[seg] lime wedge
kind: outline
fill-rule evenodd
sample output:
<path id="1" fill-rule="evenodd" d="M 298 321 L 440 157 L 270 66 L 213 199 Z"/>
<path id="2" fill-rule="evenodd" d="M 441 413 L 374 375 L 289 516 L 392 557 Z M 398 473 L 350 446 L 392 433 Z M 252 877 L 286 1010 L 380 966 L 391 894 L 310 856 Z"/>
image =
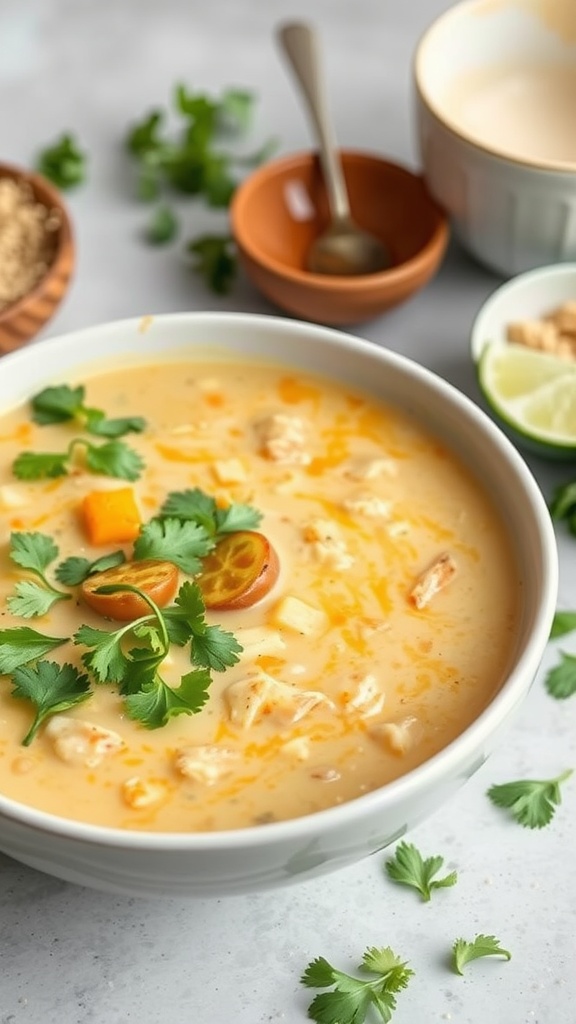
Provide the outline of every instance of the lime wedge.
<path id="1" fill-rule="evenodd" d="M 495 343 L 484 346 L 478 365 L 479 385 L 491 409 L 515 439 L 539 454 L 554 458 L 576 458 L 576 363 L 572 362 L 516 344 Z"/>

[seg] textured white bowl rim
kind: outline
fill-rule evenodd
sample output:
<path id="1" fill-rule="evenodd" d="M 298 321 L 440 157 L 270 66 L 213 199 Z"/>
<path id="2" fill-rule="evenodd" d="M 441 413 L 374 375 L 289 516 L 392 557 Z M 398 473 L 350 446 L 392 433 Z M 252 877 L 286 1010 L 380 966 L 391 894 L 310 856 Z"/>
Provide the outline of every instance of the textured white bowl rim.
<path id="1" fill-rule="evenodd" d="M 441 25 L 453 19 L 455 20 L 468 10 L 472 11 L 474 7 L 486 7 L 486 0 L 461 0 L 443 13 L 427 28 L 417 44 L 413 60 L 413 77 L 417 93 L 422 103 L 439 122 L 454 136 L 476 149 L 504 163 L 518 165 L 534 171 L 552 171 L 569 179 L 576 173 L 576 162 L 546 160 L 542 158 L 533 160 L 518 156 L 479 140 L 470 132 L 464 130 L 455 124 L 439 105 L 433 102 L 428 93 L 422 65 L 428 49 L 434 45 L 434 35 Z"/>
<path id="2" fill-rule="evenodd" d="M 477 364 L 487 340 L 483 336 L 484 324 L 494 309 L 500 302 L 503 296 L 521 292 L 532 285 L 544 281 L 559 281 L 563 279 L 572 277 L 574 281 L 574 293 L 576 297 L 576 262 L 545 265 L 516 275 L 495 289 L 480 307 L 473 320 L 470 337 L 470 351 L 473 359 Z"/>
<path id="3" fill-rule="evenodd" d="M 254 326 L 273 323 L 275 332 L 308 336 L 311 341 L 365 354 L 385 364 L 394 365 L 433 390 L 477 428 L 502 456 L 530 503 L 542 543 L 542 597 L 532 632 L 506 681 L 488 706 L 468 728 L 440 752 L 407 774 L 381 788 L 334 807 L 298 818 L 235 830 L 200 833 L 129 831 L 77 822 L 37 810 L 0 795 L 0 831 L 2 816 L 36 830 L 90 845 L 149 851 L 220 851 L 268 846 L 286 839 L 303 841 L 342 826 L 354 827 L 354 821 L 376 811 L 384 817 L 388 805 L 395 805 L 458 770 L 467 747 L 480 748 L 508 717 L 528 691 L 547 641 L 556 605 L 558 582 L 558 559 L 554 532 L 547 508 L 539 488 L 526 464 L 514 447 L 483 411 L 456 388 L 406 357 L 337 330 L 290 319 L 257 314 L 194 312 L 166 314 L 113 321 L 60 335 L 9 354 L 2 359 L 2 370 L 17 373 L 19 366 L 40 354 L 49 361 L 51 348 L 70 347 L 70 352 L 90 352 L 97 339 L 109 333 L 142 331 L 146 319 L 161 324 L 211 324 Z M 84 360 L 74 359 L 76 368 Z M 289 358 L 283 358 L 284 365 L 289 365 Z"/>

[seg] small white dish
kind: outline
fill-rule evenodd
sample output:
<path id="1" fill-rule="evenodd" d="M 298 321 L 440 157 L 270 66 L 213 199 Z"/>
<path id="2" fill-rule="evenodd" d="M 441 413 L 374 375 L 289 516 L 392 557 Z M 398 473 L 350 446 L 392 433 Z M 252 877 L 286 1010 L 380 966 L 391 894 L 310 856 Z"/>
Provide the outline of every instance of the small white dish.
<path id="1" fill-rule="evenodd" d="M 473 322 L 470 341 L 472 358 L 477 364 L 485 346 L 494 343 L 503 344 L 507 342 L 507 327 L 512 322 L 538 320 L 544 317 L 566 302 L 576 302 L 576 262 L 541 267 L 516 276 L 495 290 L 478 312 Z"/>

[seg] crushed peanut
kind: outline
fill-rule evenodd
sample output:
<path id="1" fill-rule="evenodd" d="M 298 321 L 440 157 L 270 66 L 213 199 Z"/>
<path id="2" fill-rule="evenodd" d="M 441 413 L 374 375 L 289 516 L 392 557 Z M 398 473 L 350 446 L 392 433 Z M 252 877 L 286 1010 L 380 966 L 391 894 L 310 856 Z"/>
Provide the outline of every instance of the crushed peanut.
<path id="1" fill-rule="evenodd" d="M 539 319 L 509 322 L 506 329 L 506 337 L 507 341 L 570 360 L 576 360 L 576 300 L 564 303 Z"/>
<path id="2" fill-rule="evenodd" d="M 58 212 L 37 201 L 30 184 L 24 180 L 16 180 L 9 177 L 0 178 L 0 311 L 15 302 L 34 288 L 47 271 L 55 256 L 61 222 Z"/>

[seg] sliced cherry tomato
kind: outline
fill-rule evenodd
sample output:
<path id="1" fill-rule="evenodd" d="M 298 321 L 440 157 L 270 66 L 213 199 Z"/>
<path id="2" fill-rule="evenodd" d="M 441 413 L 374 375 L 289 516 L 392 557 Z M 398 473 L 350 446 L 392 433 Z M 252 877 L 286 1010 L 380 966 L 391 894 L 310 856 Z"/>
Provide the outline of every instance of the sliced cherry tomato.
<path id="1" fill-rule="evenodd" d="M 104 617 L 122 621 L 131 621 L 151 611 L 150 607 L 140 595 L 127 591 L 120 591 L 110 594 L 95 593 L 101 587 L 111 585 L 128 585 L 136 587 L 144 592 L 160 607 L 165 606 L 174 596 L 178 588 L 179 574 L 178 568 L 172 562 L 149 559 L 140 561 L 126 562 L 90 576 L 81 584 L 81 595 L 86 604 Z"/>
<path id="2" fill-rule="evenodd" d="M 271 589 L 278 579 L 280 567 L 278 557 L 273 547 L 263 534 L 253 531 L 238 531 L 223 538 L 211 553 L 204 558 L 202 571 L 197 581 L 207 608 L 226 610 L 247 608 L 263 598 Z"/>

